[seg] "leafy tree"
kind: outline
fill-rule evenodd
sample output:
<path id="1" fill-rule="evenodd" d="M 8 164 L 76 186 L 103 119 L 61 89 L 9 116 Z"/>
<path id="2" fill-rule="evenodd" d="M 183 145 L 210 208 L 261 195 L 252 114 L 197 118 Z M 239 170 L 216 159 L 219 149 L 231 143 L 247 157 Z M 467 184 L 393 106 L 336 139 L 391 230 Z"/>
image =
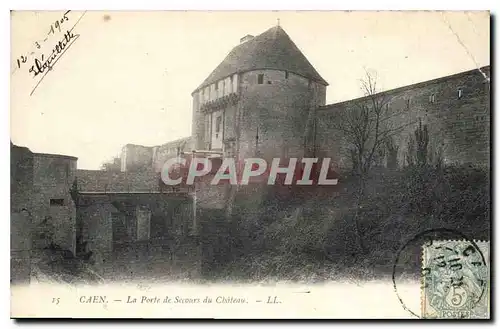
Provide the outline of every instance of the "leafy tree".
<path id="1" fill-rule="evenodd" d="M 423 125 L 420 118 L 418 127 L 414 130 L 414 137 L 410 135 L 408 142 L 408 147 L 406 159 L 408 166 L 414 166 L 423 167 L 429 164 L 429 135 L 428 128 L 426 124 Z"/>

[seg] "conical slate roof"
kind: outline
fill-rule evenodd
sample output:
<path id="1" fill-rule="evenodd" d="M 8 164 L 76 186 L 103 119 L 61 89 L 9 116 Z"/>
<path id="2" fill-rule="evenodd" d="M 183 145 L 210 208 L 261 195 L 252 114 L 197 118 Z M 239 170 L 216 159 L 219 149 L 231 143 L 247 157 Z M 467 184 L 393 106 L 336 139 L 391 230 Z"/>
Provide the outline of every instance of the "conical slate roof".
<path id="1" fill-rule="evenodd" d="M 283 29 L 279 26 L 275 26 L 250 40 L 236 46 L 195 91 L 233 74 L 258 69 L 273 69 L 287 71 L 303 76 L 325 85 L 329 85 L 319 74 Z"/>

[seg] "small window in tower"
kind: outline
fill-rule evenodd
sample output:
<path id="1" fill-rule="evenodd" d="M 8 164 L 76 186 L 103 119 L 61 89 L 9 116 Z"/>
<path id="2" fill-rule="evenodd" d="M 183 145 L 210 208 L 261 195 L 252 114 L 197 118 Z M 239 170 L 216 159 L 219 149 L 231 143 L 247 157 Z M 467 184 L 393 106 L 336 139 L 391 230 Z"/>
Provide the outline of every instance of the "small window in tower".
<path id="1" fill-rule="evenodd" d="M 64 206 L 64 199 L 50 199 L 50 206 Z"/>
<path id="2" fill-rule="evenodd" d="M 406 105 L 407 109 L 410 109 L 410 101 L 409 97 L 406 101 Z"/>
<path id="3" fill-rule="evenodd" d="M 289 78 L 289 74 L 288 71 L 285 71 L 285 79 L 288 79 Z"/>
<path id="4" fill-rule="evenodd" d="M 435 103 L 435 94 L 431 94 L 429 97 L 429 102 L 431 103 Z"/>
<path id="5" fill-rule="evenodd" d="M 215 90 L 218 90 L 218 83 L 215 83 Z"/>
<path id="6" fill-rule="evenodd" d="M 459 98 L 460 100 L 463 96 L 463 89 L 461 88 L 460 87 L 457 91 L 458 100 Z"/>
<path id="7" fill-rule="evenodd" d="M 264 78 L 264 74 L 258 74 L 258 84 L 263 84 Z"/>

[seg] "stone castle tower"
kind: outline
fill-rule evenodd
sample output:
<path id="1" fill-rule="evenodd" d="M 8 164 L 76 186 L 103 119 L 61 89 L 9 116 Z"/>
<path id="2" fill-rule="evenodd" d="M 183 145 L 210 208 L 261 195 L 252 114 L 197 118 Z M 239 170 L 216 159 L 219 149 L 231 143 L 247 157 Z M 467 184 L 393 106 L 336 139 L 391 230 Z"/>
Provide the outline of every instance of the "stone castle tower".
<path id="1" fill-rule="evenodd" d="M 283 29 L 278 25 L 257 36 L 246 35 L 240 42 L 213 71 L 192 94 L 193 100 L 193 147 L 198 150 L 222 151 L 225 156 L 237 156 L 241 159 L 256 156 L 267 159 L 278 157 L 304 156 L 306 128 L 310 109 L 325 105 L 327 83 L 319 74 Z"/>
<path id="2" fill-rule="evenodd" d="M 155 171 L 160 171 L 166 160 L 184 151 L 199 150 L 217 151 L 228 157 L 236 156 L 239 160 L 254 157 L 264 158 L 269 162 L 270 158 L 310 157 L 329 158 L 340 168 L 351 169 L 352 141 L 347 138 L 341 129 L 336 128 L 341 120 L 340 114 L 345 110 L 355 109 L 371 100 L 365 96 L 332 104 L 326 104 L 326 89 L 328 85 L 281 27 L 276 25 L 258 36 L 245 35 L 204 81 L 192 92 L 193 104 L 191 136 L 150 148 L 130 144 L 120 159 L 127 168 L 142 164 L 138 159 L 145 158 L 152 163 Z M 407 158 L 409 142 L 420 122 L 428 126 L 430 140 L 428 153 L 443 163 L 465 163 L 490 164 L 490 65 L 380 92 L 372 96 L 385 100 L 388 126 L 400 127 L 390 138 L 396 148 L 391 149 L 390 162 L 388 149 L 377 158 L 378 165 L 394 164 L 398 167 L 404 166 Z"/>

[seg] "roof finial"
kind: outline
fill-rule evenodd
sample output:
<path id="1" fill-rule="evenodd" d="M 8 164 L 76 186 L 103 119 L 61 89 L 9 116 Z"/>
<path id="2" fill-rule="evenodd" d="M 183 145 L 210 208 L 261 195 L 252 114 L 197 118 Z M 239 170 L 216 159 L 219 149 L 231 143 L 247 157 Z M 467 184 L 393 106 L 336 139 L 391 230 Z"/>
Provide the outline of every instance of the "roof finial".
<path id="1" fill-rule="evenodd" d="M 277 25 L 279 28 L 280 24 L 280 20 L 281 19 L 277 18 Z"/>

